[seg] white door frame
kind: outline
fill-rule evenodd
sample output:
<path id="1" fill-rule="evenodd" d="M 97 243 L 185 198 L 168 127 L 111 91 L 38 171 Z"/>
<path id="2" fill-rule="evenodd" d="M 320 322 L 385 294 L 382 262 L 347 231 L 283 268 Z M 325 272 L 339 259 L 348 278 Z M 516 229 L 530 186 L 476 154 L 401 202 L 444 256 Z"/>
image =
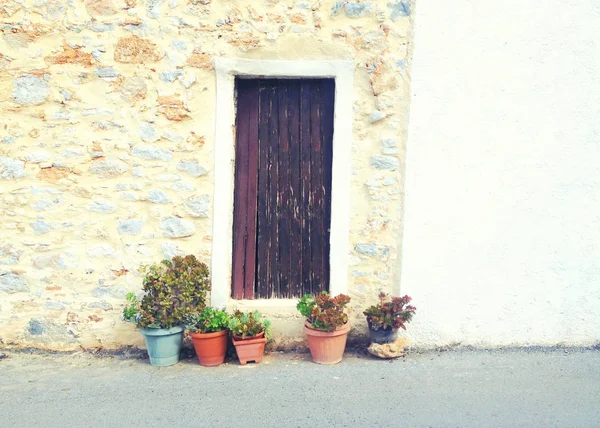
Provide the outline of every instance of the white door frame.
<path id="1" fill-rule="evenodd" d="M 352 100 L 354 65 L 352 61 L 290 61 L 217 58 L 215 64 L 217 82 L 216 93 L 216 126 L 214 148 L 214 178 L 212 260 L 212 282 L 211 305 L 217 307 L 226 307 L 232 300 L 231 295 L 233 228 L 235 144 L 235 76 L 245 76 L 259 78 L 335 78 L 335 86 L 331 211 L 330 244 L 330 294 L 347 293 L 348 271 L 350 205 L 350 190 L 352 135 Z M 261 302 L 268 306 L 274 302 L 262 300 L 252 300 L 255 306 L 260 307 Z"/>

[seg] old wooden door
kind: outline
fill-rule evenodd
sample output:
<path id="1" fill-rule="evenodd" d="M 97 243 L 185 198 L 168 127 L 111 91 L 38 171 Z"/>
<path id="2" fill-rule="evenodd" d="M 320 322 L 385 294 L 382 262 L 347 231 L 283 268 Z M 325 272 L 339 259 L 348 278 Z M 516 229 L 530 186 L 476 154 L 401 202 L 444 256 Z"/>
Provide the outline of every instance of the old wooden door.
<path id="1" fill-rule="evenodd" d="M 329 230 L 330 226 L 334 85 L 333 79 L 236 79 L 237 94 L 236 145 L 233 244 L 232 297 L 236 299 L 269 298 L 290 298 L 329 289 Z"/>

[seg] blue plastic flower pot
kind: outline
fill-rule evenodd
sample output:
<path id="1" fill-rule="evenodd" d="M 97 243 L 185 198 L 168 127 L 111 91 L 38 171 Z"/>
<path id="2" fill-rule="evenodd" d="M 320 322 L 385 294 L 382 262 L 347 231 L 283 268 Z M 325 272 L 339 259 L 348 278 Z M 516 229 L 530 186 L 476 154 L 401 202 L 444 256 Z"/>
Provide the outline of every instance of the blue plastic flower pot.
<path id="1" fill-rule="evenodd" d="M 179 361 L 183 338 L 184 326 L 177 326 L 167 329 L 159 329 L 145 328 L 139 329 L 144 336 L 147 350 L 149 356 L 151 365 L 156 366 L 168 366 L 176 364 Z"/>

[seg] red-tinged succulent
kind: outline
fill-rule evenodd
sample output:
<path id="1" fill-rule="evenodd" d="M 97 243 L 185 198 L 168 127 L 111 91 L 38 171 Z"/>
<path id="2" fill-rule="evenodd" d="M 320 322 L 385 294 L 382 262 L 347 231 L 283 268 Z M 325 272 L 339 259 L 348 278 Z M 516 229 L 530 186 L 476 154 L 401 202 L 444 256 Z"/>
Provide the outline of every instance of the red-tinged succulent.
<path id="1" fill-rule="evenodd" d="M 308 293 L 298 301 L 297 308 L 301 314 L 307 318 L 313 328 L 325 331 L 333 331 L 337 328 L 341 327 L 348 322 L 348 316 L 345 309 L 350 301 L 350 297 L 343 294 L 333 297 L 329 296 L 327 292 L 323 292 L 315 297 Z"/>
<path id="2" fill-rule="evenodd" d="M 371 329 L 375 330 L 392 328 L 393 329 L 401 328 L 406 330 L 405 324 L 410 322 L 416 310 L 415 306 L 409 305 L 412 299 L 407 295 L 400 297 L 393 297 L 389 298 L 388 294 L 381 292 L 379 295 L 379 303 L 368 308 L 363 313 L 367 318 Z"/>

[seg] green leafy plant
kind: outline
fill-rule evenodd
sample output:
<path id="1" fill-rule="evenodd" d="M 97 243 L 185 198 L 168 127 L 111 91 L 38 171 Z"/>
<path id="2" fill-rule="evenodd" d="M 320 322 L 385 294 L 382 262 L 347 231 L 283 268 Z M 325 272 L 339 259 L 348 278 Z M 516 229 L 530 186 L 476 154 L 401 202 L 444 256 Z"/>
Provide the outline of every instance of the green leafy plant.
<path id="1" fill-rule="evenodd" d="M 379 303 L 366 309 L 363 313 L 367 318 L 371 329 L 375 330 L 391 328 L 396 329 L 401 328 L 406 330 L 405 324 L 410 322 L 416 310 L 415 306 L 409 305 L 412 299 L 407 295 L 403 297 L 391 297 L 387 294 L 382 292 L 379 295 Z"/>
<path id="2" fill-rule="evenodd" d="M 221 310 L 210 307 L 205 307 L 203 311 L 200 312 L 187 314 L 184 321 L 187 329 L 191 332 L 209 333 L 222 331 L 228 328 L 230 317 L 228 313 L 224 310 Z"/>
<path id="3" fill-rule="evenodd" d="M 205 308 L 206 294 L 211 289 L 210 284 L 209 271 L 208 266 L 198 260 L 192 254 L 184 257 L 176 256 L 171 261 L 167 260 L 141 268 L 145 275 L 143 281 L 144 295 L 140 303 L 131 292 L 127 297 L 128 305 L 124 308 L 123 315 L 124 319 L 136 323 L 139 327 L 148 328 L 169 328 L 183 323 L 186 315 L 191 313 L 200 312 Z"/>
<path id="4" fill-rule="evenodd" d="M 325 331 L 333 331 L 337 328 L 341 327 L 348 322 L 348 316 L 346 312 L 346 307 L 350 301 L 350 297 L 343 294 L 333 297 L 329 296 L 327 292 L 323 291 L 322 293 L 315 296 L 307 294 L 298 301 L 297 308 L 299 311 L 309 322 L 313 328 Z"/>
<path id="5" fill-rule="evenodd" d="M 126 320 L 137 324 L 137 319 L 139 314 L 140 304 L 135 293 L 130 292 L 126 295 L 126 299 L 127 303 L 123 310 L 123 318 Z"/>
<path id="6" fill-rule="evenodd" d="M 263 315 L 258 311 L 244 313 L 238 310 L 236 310 L 231 317 L 229 324 L 229 328 L 234 336 L 239 337 L 243 339 L 253 337 L 258 335 L 264 331 L 266 338 L 270 340 L 271 338 L 271 321 L 263 317 Z"/>

